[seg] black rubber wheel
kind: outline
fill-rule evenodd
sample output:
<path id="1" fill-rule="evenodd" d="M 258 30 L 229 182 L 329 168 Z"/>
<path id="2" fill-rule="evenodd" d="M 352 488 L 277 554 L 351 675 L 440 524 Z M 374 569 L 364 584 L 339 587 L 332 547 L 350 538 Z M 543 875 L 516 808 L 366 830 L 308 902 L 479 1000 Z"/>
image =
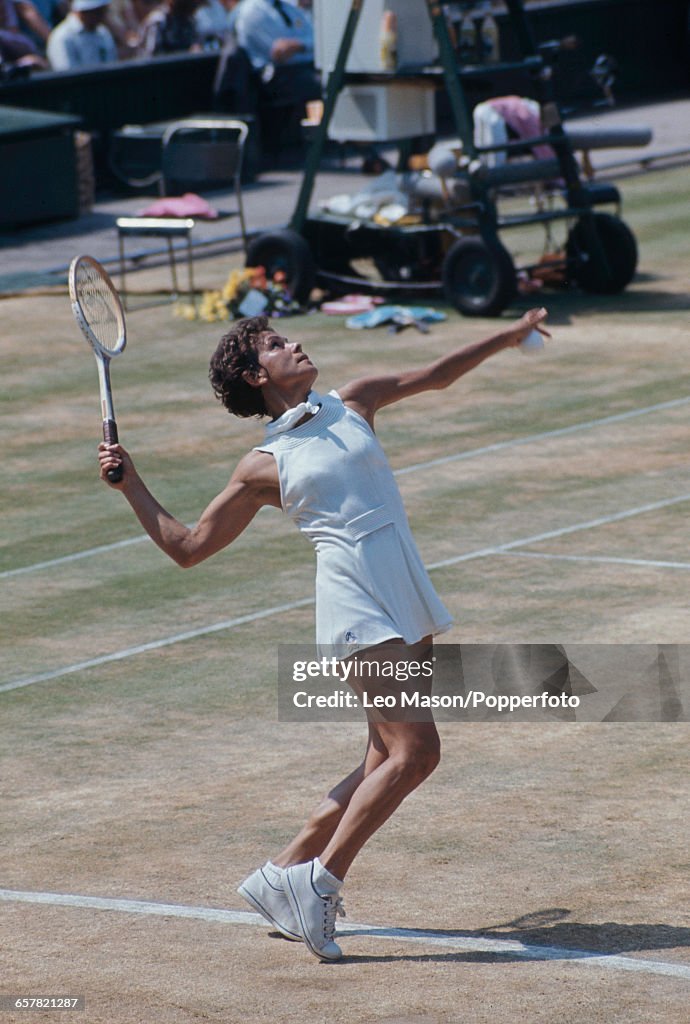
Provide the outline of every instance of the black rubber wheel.
<path id="1" fill-rule="evenodd" d="M 277 271 L 285 272 L 287 289 L 292 297 L 299 303 L 306 303 L 316 280 L 314 260 L 309 246 L 303 237 L 293 230 L 287 228 L 263 234 L 250 241 L 246 254 L 246 267 L 263 266 L 270 280 Z"/>
<path id="2" fill-rule="evenodd" d="M 495 316 L 501 313 L 516 295 L 517 287 L 516 274 L 512 258 L 498 239 L 487 240 L 478 236 L 468 236 L 457 240 L 448 251 L 442 265 L 443 288 L 446 299 L 466 316 Z"/>
<path id="3" fill-rule="evenodd" d="M 585 291 L 596 294 L 613 294 L 623 291 L 633 278 L 637 267 L 638 255 L 636 239 L 629 227 L 619 218 L 606 212 L 596 212 L 590 218 L 584 217 L 577 222 L 570 232 L 567 243 L 567 256 L 571 274 L 576 283 Z M 606 266 L 602 266 L 593 252 L 591 230 L 595 231 L 605 258 Z"/>

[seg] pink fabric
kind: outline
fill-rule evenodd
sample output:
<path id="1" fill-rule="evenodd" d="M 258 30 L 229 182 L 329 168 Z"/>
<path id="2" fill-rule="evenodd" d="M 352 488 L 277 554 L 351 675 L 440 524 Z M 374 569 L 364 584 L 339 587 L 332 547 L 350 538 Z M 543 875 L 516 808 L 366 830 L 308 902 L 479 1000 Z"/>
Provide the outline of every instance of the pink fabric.
<path id="1" fill-rule="evenodd" d="M 510 96 L 496 97 L 488 100 L 489 105 L 502 117 L 508 127 L 515 132 L 519 139 L 529 139 L 544 134 L 536 105 L 515 94 Z M 532 147 L 533 152 L 537 158 L 550 158 L 555 155 L 553 150 L 549 145 L 539 144 Z"/>
<path id="2" fill-rule="evenodd" d="M 193 193 L 186 193 L 181 197 L 164 197 L 155 201 L 143 210 L 139 212 L 138 216 L 149 217 L 199 217 L 209 219 L 215 219 L 219 216 L 218 211 L 212 207 L 201 197 Z"/>
<path id="3" fill-rule="evenodd" d="M 333 315 L 344 314 L 350 315 L 373 310 L 375 306 L 384 302 L 383 298 L 376 296 L 371 296 L 356 294 L 350 294 L 342 297 L 341 299 L 323 303 L 320 308 L 322 312 Z"/>

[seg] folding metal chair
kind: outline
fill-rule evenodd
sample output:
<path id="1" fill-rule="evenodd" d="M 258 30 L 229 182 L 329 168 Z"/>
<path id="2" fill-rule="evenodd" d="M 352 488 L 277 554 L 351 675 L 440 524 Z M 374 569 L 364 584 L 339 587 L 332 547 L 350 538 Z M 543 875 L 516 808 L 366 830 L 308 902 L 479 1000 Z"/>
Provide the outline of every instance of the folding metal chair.
<path id="1" fill-rule="evenodd" d="M 196 188 L 206 190 L 233 187 L 235 208 L 218 212 L 220 218 L 239 217 L 243 247 L 246 251 L 247 238 L 241 187 L 242 157 L 249 128 L 244 121 L 222 118 L 184 119 L 170 124 L 163 133 L 159 185 L 161 196 L 170 198 L 178 194 L 180 186 L 186 191 Z M 126 309 L 127 301 L 125 239 L 136 237 L 155 237 L 166 239 L 174 298 L 179 295 L 174 239 L 185 239 L 190 301 L 194 301 L 193 253 L 192 234 L 196 221 L 203 218 L 163 216 L 135 216 L 117 218 L 121 294 Z"/>

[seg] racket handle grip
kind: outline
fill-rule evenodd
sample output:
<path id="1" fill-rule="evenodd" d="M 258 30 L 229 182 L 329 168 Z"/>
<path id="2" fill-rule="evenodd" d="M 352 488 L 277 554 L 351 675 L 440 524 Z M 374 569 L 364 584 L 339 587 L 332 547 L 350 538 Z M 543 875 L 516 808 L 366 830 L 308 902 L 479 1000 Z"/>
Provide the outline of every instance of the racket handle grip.
<path id="1" fill-rule="evenodd" d="M 107 419 L 103 421 L 103 435 L 104 439 L 107 444 L 115 444 L 119 442 L 117 428 L 115 421 L 111 419 Z M 109 481 L 114 484 L 121 482 L 123 475 L 123 467 L 120 465 L 113 468 L 106 473 Z"/>

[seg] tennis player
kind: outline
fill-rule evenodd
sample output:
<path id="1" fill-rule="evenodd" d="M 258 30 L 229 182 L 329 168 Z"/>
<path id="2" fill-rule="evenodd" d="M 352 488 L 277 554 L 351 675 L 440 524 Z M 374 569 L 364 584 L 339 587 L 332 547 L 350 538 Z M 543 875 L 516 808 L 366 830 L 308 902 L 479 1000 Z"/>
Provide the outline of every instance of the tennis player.
<path id="1" fill-rule="evenodd" d="M 147 488 L 122 445 L 99 445 L 100 478 L 124 494 L 151 539 L 181 567 L 193 566 L 226 547 L 244 530 L 264 504 L 282 508 L 316 546 L 316 643 L 338 659 L 363 658 L 371 665 L 398 659 L 425 661 L 430 657 L 433 636 L 449 628 L 452 619 L 434 590 L 417 551 L 391 469 L 373 430 L 378 409 L 424 391 L 445 389 L 489 357 L 518 345 L 535 330 L 549 336 L 541 325 L 548 314 L 544 308 L 532 310 L 497 334 L 454 351 L 419 369 L 362 377 L 324 396 L 312 390 L 319 372 L 297 342 L 288 342 L 264 316 L 241 321 L 222 338 L 209 364 L 213 391 L 228 411 L 240 417 L 270 417 L 263 441 L 241 459 L 225 489 L 210 503 L 195 526 L 187 527 L 165 510 Z M 338 960 L 342 952 L 334 940 L 336 916 L 343 912 L 341 890 L 348 869 L 361 847 L 439 763 L 440 741 L 431 715 L 424 721 L 390 720 L 371 712 L 367 747 L 362 763 L 329 792 L 291 843 L 239 885 L 239 893 L 288 939 L 302 940 L 321 961 Z M 107 480 L 107 471 L 122 463 L 123 481 L 114 485 Z M 411 684 L 386 684 L 420 690 L 426 681 L 418 678 Z"/>

